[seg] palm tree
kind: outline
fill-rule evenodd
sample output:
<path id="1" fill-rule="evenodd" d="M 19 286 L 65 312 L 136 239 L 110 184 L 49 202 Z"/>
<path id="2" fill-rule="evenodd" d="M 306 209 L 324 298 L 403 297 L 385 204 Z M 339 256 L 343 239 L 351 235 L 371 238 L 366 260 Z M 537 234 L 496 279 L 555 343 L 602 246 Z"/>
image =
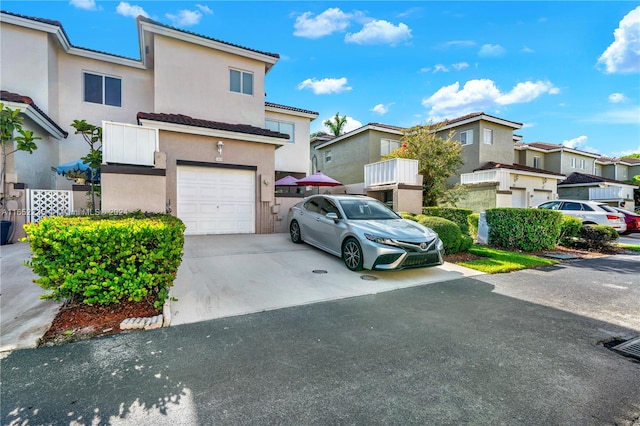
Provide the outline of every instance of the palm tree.
<path id="1" fill-rule="evenodd" d="M 346 123 L 347 118 L 346 116 L 340 117 L 339 112 L 337 112 L 335 116 L 331 119 L 323 121 L 323 124 L 329 128 L 334 136 L 339 136 L 343 133 L 343 129 Z"/>

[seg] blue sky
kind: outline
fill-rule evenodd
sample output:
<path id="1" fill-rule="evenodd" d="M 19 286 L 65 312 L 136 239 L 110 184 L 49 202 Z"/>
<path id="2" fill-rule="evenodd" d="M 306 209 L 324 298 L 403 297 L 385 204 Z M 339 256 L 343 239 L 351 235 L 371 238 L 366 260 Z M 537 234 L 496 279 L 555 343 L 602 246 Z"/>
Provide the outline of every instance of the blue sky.
<path id="1" fill-rule="evenodd" d="M 168 25 L 244 46 L 280 54 L 281 58 L 266 77 L 267 101 L 317 111 L 320 115 L 312 124 L 312 132 L 322 130 L 322 122 L 338 112 L 348 117 L 349 130 L 371 122 L 403 126 L 424 124 L 479 111 L 525 125 L 515 133 L 523 136 L 523 141 L 554 143 L 611 157 L 640 152 L 640 3 L 636 1 L 539 2 L 387 1 L 323 2 L 295 1 L 115 1 L 85 0 L 59 1 L 2 1 L 2 10 L 60 21 L 74 45 L 139 59 L 135 15 L 142 14 Z"/>

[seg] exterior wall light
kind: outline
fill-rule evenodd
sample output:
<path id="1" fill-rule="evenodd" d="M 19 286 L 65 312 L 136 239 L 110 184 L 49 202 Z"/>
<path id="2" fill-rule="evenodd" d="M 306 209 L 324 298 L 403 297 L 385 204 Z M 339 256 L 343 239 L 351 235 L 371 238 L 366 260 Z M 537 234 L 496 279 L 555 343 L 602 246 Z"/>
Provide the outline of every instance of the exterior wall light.
<path id="1" fill-rule="evenodd" d="M 222 141 L 218 141 L 217 144 L 217 150 L 220 156 L 221 154 L 222 156 L 223 146 L 224 148 L 224 143 Z"/>

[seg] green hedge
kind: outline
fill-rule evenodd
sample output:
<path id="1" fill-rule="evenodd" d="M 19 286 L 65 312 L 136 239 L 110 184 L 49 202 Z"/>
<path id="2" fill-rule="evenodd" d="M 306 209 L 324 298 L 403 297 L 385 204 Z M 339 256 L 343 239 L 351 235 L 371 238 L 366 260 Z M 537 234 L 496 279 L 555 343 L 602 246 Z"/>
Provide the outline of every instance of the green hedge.
<path id="1" fill-rule="evenodd" d="M 454 222 L 444 218 L 433 216 L 421 215 L 417 215 L 414 220 L 426 227 L 430 228 L 436 232 L 442 241 L 445 249 L 445 254 L 453 254 L 459 252 L 462 242 L 462 234 L 458 225 Z"/>
<path id="2" fill-rule="evenodd" d="M 33 280 L 44 289 L 53 291 L 42 298 L 60 300 L 64 299 L 80 301 L 88 305 L 117 303 L 124 300 L 139 301 L 155 297 L 154 304 L 157 309 L 161 308 L 167 298 L 182 259 L 185 227 L 181 220 L 170 215 L 137 213 L 119 216 L 79 216 L 46 218 L 36 224 L 28 224 L 24 226 L 33 255 L 32 260 L 26 263 L 40 278 Z"/>
<path id="3" fill-rule="evenodd" d="M 468 216 L 474 212 L 470 209 L 453 208 L 443 207 L 423 207 L 422 211 L 424 215 L 441 217 L 452 221 L 458 225 L 463 235 L 470 235 L 469 231 Z"/>
<path id="4" fill-rule="evenodd" d="M 561 212 L 544 209 L 520 208 L 495 208 L 486 211 L 486 218 L 489 229 L 489 244 L 498 247 L 519 249 L 525 251 L 535 251 L 555 248 L 560 236 L 562 217 Z"/>
<path id="5" fill-rule="evenodd" d="M 618 232 L 612 227 L 605 225 L 583 225 L 580 231 L 580 239 L 573 245 L 591 250 L 602 250 L 610 248 L 612 242 L 616 241 L 619 237 Z"/>
<path id="6" fill-rule="evenodd" d="M 571 216 L 564 215 L 561 222 L 561 230 L 558 242 L 558 244 L 566 247 L 570 247 L 574 245 L 576 239 L 580 238 L 581 234 L 582 222 L 579 218 Z"/>
<path id="7" fill-rule="evenodd" d="M 476 240 L 478 235 L 479 220 L 480 214 L 478 213 L 473 213 L 468 216 L 467 220 L 469 227 L 469 233 L 474 240 Z"/>

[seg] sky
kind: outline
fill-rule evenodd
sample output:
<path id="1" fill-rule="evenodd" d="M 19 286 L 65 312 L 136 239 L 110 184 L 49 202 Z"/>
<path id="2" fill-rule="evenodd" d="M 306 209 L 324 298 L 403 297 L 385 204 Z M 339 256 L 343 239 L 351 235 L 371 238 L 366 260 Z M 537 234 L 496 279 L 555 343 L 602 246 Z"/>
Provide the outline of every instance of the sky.
<path id="1" fill-rule="evenodd" d="M 613 157 L 640 152 L 640 2 L 636 1 L 352 1 L 153 1 L 141 0 L 119 1 L 82 0 L 60 1 L 2 1 L 0 7 L 5 11 L 60 21 L 73 45 L 138 59 L 140 55 L 135 17 L 141 14 L 167 25 L 250 48 L 280 54 L 280 59 L 266 76 L 266 101 L 319 112 L 319 117 L 311 123 L 311 132 L 326 130 L 322 123 L 337 113 L 347 117 L 347 131 L 373 122 L 405 127 L 459 117 L 472 112 L 481 112 L 524 125 L 514 133 L 523 137 L 523 142 L 547 142 Z"/>

